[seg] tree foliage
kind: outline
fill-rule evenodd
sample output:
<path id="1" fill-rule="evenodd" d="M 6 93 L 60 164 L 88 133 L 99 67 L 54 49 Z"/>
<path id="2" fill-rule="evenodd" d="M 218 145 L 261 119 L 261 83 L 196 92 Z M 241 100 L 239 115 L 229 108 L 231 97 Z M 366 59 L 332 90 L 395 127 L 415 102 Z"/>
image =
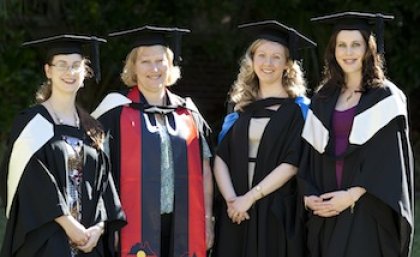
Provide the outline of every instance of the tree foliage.
<path id="1" fill-rule="evenodd" d="M 21 48 L 20 44 L 26 40 L 66 32 L 82 34 L 93 34 L 105 37 L 110 32 L 137 27 L 146 24 L 171 25 L 189 28 L 193 31 L 183 43 L 183 55 L 186 62 L 199 53 L 207 56 L 217 64 L 222 63 L 236 69 L 238 59 L 246 44 L 243 38 L 238 35 L 236 28 L 237 24 L 265 19 L 276 19 L 294 27 L 318 42 L 319 48 L 313 52 L 305 52 L 305 61 L 304 65 L 311 87 L 316 85 L 322 65 L 322 54 L 330 32 L 328 28 L 311 23 L 308 19 L 319 15 L 343 11 L 381 12 L 395 15 L 395 21 L 386 24 L 385 40 L 387 67 L 387 75 L 408 94 L 410 100 L 419 97 L 420 74 L 417 70 L 420 65 L 420 35 L 417 31 L 420 23 L 420 2 L 416 0 L 392 0 L 388 1 L 374 0 L 368 2 L 361 0 L 327 0 L 323 1 L 293 0 L 284 1 L 274 0 L 149 0 L 110 0 L 106 1 L 90 0 L 0 0 L 0 86 L 1 99 L 0 106 L 0 141 L 3 141 L 14 115 L 20 110 L 32 103 L 35 90 L 44 78 L 42 70 L 42 57 L 36 51 Z M 93 108 L 107 91 L 119 88 L 121 84 L 118 78 L 128 47 L 119 40 L 109 39 L 108 44 L 101 49 L 102 75 L 103 79 L 100 85 L 94 85 L 93 81 L 88 81 L 79 100 L 88 109 Z M 414 142 L 419 142 L 420 121 L 416 114 L 411 116 Z M 412 100 L 410 104 L 411 113 L 415 113 L 420 107 L 420 102 Z"/>
<path id="2" fill-rule="evenodd" d="M 245 41 L 238 34 L 236 28 L 238 24 L 265 19 L 276 19 L 286 24 L 293 26 L 319 43 L 317 51 L 306 53 L 304 65 L 311 87 L 316 85 L 322 65 L 322 53 L 330 33 L 329 29 L 309 23 L 309 19 L 319 15 L 343 11 L 381 12 L 395 15 L 395 21 L 386 25 L 385 41 L 388 76 L 408 94 L 410 100 L 412 136 L 415 151 L 420 154 L 420 115 L 415 115 L 420 108 L 419 94 L 420 82 L 420 34 L 417 29 L 420 24 L 420 0 L 372 0 L 367 2 L 362 0 L 326 0 L 322 1 L 310 0 L 141 0 L 109 0 L 105 1 L 93 0 L 0 0 L 0 150 L 4 147 L 5 139 L 14 116 L 22 109 L 33 103 L 34 92 L 44 79 L 42 68 L 43 58 L 35 51 L 22 48 L 21 43 L 27 40 L 67 32 L 105 36 L 110 32 L 137 27 L 146 24 L 170 25 L 189 28 L 193 31 L 183 45 L 183 56 L 187 63 L 197 53 L 205 55 L 217 65 L 222 63 L 233 68 L 228 70 L 236 70 L 238 58 L 244 50 Z M 109 43 L 101 49 L 102 75 L 103 79 L 100 85 L 96 85 L 91 81 L 87 82 L 79 100 L 87 109 L 92 109 L 107 91 L 118 88 L 120 84 L 118 77 L 127 49 L 120 41 L 109 39 Z"/>

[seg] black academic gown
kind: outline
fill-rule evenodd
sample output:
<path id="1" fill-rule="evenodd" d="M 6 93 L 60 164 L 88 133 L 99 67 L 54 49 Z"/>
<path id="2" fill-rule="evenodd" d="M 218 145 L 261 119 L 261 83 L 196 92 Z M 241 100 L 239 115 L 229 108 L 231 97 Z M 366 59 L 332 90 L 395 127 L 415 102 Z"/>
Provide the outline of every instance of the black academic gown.
<path id="1" fill-rule="evenodd" d="M 107 155 L 102 151 L 92 147 L 92 142 L 82 129 L 63 125 L 55 125 L 47 110 L 42 105 L 37 105 L 20 113 L 16 119 L 12 128 L 7 150 L 1 169 L 1 195 L 3 203 L 7 203 L 7 197 L 15 192 L 12 202 L 8 204 L 7 213 L 8 218 L 3 245 L 0 257 L 32 257 L 36 256 L 55 257 L 61 257 L 70 256 L 70 250 L 69 241 L 64 231 L 53 219 L 65 215 L 69 215 L 69 211 L 66 202 L 66 173 L 67 157 L 62 135 L 83 138 L 84 144 L 83 182 L 82 187 L 82 217 L 81 224 L 87 228 L 101 221 L 105 222 L 106 230 L 111 232 L 124 225 L 124 217 L 114 185 Z M 102 237 L 93 251 L 87 254 L 81 253 L 77 256 L 109 256 L 113 254 L 113 245 L 108 245 L 108 239 Z M 27 160 L 20 177 L 11 179 L 20 171 L 12 167 Z M 11 180 L 17 181 L 16 191 L 13 190 Z M 38 140 L 41 136 L 45 140 Z M 19 156 L 12 159 L 12 155 Z"/>
<path id="2" fill-rule="evenodd" d="M 350 135 L 348 148 L 342 156 L 335 156 L 331 119 L 339 94 L 339 89 L 329 98 L 314 96 L 302 135 L 306 142 L 298 176 L 300 185 L 304 195 L 318 195 L 328 192 L 346 189 L 357 186 L 364 187 L 368 191 L 358 200 L 352 213 L 350 208 L 344 211 L 337 216 L 329 218 L 324 218 L 310 214 L 307 222 L 308 238 L 307 244 L 309 248 L 311 257 L 409 257 L 409 250 L 412 242 L 413 230 L 413 158 L 408 136 L 407 108 L 405 95 L 394 85 L 386 80 L 384 87 L 369 90 L 363 93 L 357 107 Z M 341 188 L 336 185 L 335 164 L 337 159 L 344 159 L 343 175 Z"/>
<path id="3" fill-rule="evenodd" d="M 217 204 L 222 206 L 216 214 L 216 230 L 214 252 L 215 257 L 283 257 L 287 256 L 294 257 L 303 256 L 303 243 L 300 222 L 296 220 L 296 181 L 293 177 L 279 189 L 256 202 L 248 212 L 251 219 L 235 225 L 227 215 L 227 207 L 225 202 L 222 198 Z M 266 106 L 281 104 L 280 108 L 272 114 L 263 134 L 258 149 L 254 176 L 252 184 L 256 185 L 261 181 L 274 169 L 283 162 L 298 166 L 300 158 L 302 142 L 300 135 L 303 127 L 304 119 L 299 106 L 291 99 L 271 98 L 254 102 L 246 107 L 244 111 L 240 113 L 238 119 L 218 146 L 217 154 L 227 164 L 234 189 L 237 195 L 242 195 L 249 191 L 248 180 L 248 130 L 251 117 L 264 116 Z"/>

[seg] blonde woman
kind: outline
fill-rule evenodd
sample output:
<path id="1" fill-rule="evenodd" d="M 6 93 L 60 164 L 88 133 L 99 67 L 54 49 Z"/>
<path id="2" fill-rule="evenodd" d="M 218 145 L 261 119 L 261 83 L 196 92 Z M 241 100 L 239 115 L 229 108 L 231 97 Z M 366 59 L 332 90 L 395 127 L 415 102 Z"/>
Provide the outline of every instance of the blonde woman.
<path id="1" fill-rule="evenodd" d="M 140 256 L 183 256 L 186 252 L 190 256 L 205 257 L 207 247 L 211 247 L 213 238 L 212 209 L 212 176 L 209 163 L 211 154 L 205 138 L 208 132 L 205 122 L 190 99 L 175 95 L 168 88 L 180 78 L 180 71 L 177 65 L 179 53 L 179 36 L 189 30 L 149 26 L 145 26 L 138 29 L 114 33 L 110 36 L 132 36 L 134 47 L 128 55 L 121 78 L 129 89 L 125 92 L 109 94 L 98 107 L 94 113 L 109 131 L 112 137 L 111 153 L 114 172 L 122 202 L 129 224 L 121 232 L 121 256 L 135 255 Z"/>
<path id="2" fill-rule="evenodd" d="M 221 210 L 216 216 L 216 229 L 215 256 L 237 257 L 256 256 L 262 257 L 275 256 L 301 256 L 303 238 L 296 225 L 295 213 L 297 198 L 295 176 L 301 153 L 301 134 L 307 102 L 304 96 L 306 89 L 302 71 L 297 60 L 297 48 L 315 44 L 292 29 L 276 21 L 265 21 L 239 26 L 254 36 L 254 41 L 248 48 L 241 62 L 240 71 L 230 93 L 231 100 L 235 105 L 235 112 L 226 117 L 214 165 L 214 171 L 217 184 L 223 198 Z"/>

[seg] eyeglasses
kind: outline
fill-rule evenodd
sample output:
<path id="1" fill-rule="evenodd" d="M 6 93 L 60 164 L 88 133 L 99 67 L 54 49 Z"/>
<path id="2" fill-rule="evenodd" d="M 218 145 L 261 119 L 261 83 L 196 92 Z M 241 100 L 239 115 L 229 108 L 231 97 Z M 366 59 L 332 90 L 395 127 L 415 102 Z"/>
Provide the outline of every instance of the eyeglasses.
<path id="1" fill-rule="evenodd" d="M 56 68 L 58 72 L 66 72 L 70 70 L 72 72 L 80 72 L 84 69 L 84 65 L 83 67 L 82 63 L 73 63 L 72 65 L 68 65 L 65 63 L 59 63 L 55 64 L 50 64 L 50 66 L 52 66 Z"/>

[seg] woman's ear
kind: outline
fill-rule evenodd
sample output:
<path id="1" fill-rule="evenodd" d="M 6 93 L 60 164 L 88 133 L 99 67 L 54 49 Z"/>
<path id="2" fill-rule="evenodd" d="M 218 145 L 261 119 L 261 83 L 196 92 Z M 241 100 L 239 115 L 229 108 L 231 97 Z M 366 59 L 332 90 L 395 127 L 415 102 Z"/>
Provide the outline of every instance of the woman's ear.
<path id="1" fill-rule="evenodd" d="M 47 78 L 50 79 L 51 77 L 51 66 L 50 68 L 49 64 L 45 64 L 44 67 L 44 71 Z"/>

